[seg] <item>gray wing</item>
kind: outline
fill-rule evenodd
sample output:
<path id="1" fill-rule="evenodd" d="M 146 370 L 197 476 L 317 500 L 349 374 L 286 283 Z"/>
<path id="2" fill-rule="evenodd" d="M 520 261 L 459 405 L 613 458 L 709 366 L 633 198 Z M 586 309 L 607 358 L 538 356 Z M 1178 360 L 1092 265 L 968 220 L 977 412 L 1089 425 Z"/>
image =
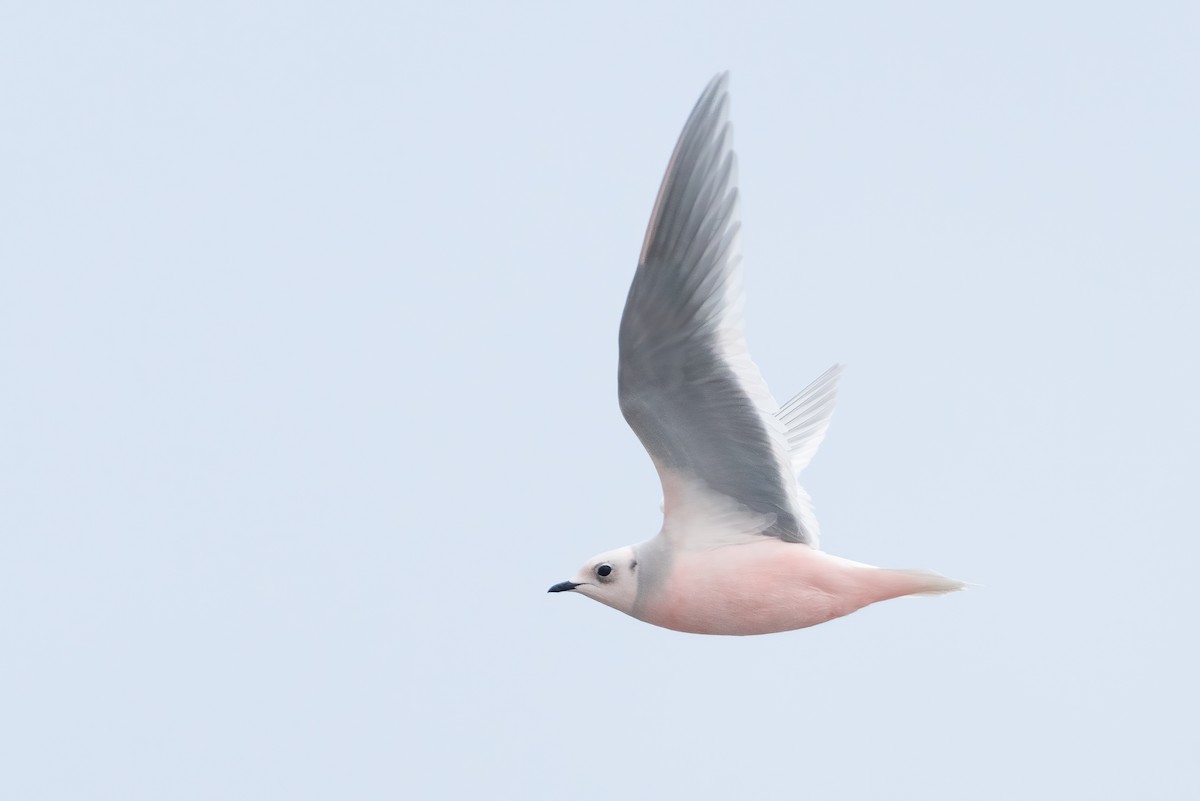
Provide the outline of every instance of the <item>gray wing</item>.
<path id="1" fill-rule="evenodd" d="M 785 428 L 785 437 L 793 469 L 797 474 L 807 466 L 819 448 L 831 421 L 837 394 L 837 383 L 844 368 L 840 365 L 833 365 L 807 387 L 785 403 L 775 414 Z"/>
<path id="2" fill-rule="evenodd" d="M 729 500 L 757 523 L 753 532 L 816 546 L 816 531 L 803 514 L 782 425 L 774 415 L 778 408 L 746 350 L 741 327 L 740 259 L 735 157 L 732 148 L 727 74 L 719 75 L 707 86 L 687 121 L 668 166 L 649 225 L 636 274 L 627 299 L 620 328 L 619 398 L 622 412 L 655 463 L 664 485 L 665 529 L 674 511 L 696 492 Z"/>

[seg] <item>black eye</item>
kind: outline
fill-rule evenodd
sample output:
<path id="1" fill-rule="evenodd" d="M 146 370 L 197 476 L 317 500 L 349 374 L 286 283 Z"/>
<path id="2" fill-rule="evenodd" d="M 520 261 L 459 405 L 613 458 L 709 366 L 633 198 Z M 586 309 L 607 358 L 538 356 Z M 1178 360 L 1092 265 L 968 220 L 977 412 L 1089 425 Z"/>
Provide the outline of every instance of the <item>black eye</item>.
<path id="1" fill-rule="evenodd" d="M 607 564 L 602 564 L 596 568 L 596 572 L 598 576 L 603 577 L 607 577 L 611 574 L 613 569 L 611 565 L 606 563 Z"/>

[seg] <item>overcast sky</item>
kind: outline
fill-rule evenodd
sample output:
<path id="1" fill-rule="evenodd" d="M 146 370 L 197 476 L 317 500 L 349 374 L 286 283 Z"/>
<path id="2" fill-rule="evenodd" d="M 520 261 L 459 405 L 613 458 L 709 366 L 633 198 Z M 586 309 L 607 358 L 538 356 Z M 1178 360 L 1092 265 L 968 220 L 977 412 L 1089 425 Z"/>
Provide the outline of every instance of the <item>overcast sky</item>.
<path id="1" fill-rule="evenodd" d="M 1197 458 L 1200 453 L 1200 103 L 1200 16 L 1194 3 L 833 4 L 829 3 L 77 3 L 8 3 L 0 12 L 0 797 L 8 799 L 628 799 L 1185 798 L 1200 794 L 1196 756 Z M 678 131 L 706 81 L 729 68 L 742 187 L 749 346 L 777 397 L 790 396 L 835 361 L 848 365 L 831 431 L 805 476 L 829 552 L 883 566 L 929 568 L 979 585 L 955 596 L 888 602 L 810 630 L 753 638 L 696 637 L 654 628 L 580 597 L 545 594 L 595 552 L 652 537 L 660 523 L 657 477 L 616 407 L 616 328 L 655 192 Z"/>

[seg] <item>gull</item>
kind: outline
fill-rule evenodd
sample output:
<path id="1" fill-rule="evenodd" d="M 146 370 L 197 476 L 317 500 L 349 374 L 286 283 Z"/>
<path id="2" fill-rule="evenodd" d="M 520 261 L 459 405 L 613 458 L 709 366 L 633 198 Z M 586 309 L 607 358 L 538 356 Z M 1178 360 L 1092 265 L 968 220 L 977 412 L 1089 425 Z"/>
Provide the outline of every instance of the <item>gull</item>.
<path id="1" fill-rule="evenodd" d="M 573 579 L 553 585 L 548 591 L 578 593 L 648 623 L 683 632 L 720 635 L 754 635 L 800 629 L 841 617 L 875 602 L 908 595 L 934 595 L 964 589 L 964 584 L 929 571 L 884 569 L 827 554 L 818 548 L 818 528 L 809 497 L 796 480 L 823 440 L 832 416 L 841 366 L 837 364 L 782 406 L 775 402 L 746 348 L 743 332 L 736 159 L 732 149 L 727 72 L 712 79 L 688 118 L 671 157 L 654 206 L 620 325 L 618 391 L 622 413 L 650 456 L 663 486 L 662 529 L 650 540 L 603 553 L 589 559 Z"/>

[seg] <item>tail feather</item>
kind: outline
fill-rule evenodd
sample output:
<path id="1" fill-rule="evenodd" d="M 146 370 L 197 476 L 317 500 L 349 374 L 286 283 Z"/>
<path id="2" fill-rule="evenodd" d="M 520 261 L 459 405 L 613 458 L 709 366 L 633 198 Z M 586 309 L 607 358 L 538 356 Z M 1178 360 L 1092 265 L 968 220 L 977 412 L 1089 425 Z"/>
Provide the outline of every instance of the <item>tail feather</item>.
<path id="1" fill-rule="evenodd" d="M 887 571 L 895 576 L 907 587 L 912 587 L 903 595 L 918 596 L 934 596 L 962 590 L 968 587 L 966 583 L 943 576 L 935 572 L 927 570 L 899 569 L 893 569 Z"/>

